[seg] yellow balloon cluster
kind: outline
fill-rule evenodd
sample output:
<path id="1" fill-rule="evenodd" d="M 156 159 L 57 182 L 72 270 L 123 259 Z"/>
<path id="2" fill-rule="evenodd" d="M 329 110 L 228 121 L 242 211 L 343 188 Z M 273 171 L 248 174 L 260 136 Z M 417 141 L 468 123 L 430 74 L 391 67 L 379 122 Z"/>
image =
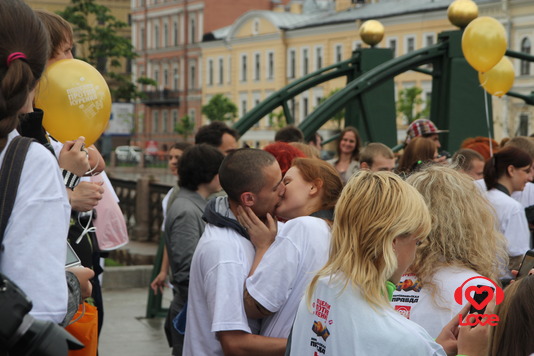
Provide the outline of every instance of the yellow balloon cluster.
<path id="1" fill-rule="evenodd" d="M 489 17 L 478 17 L 467 26 L 462 37 L 462 51 L 468 63 L 479 72 L 486 72 L 496 65 L 504 55 L 507 47 L 505 29 L 496 19 Z"/>
<path id="2" fill-rule="evenodd" d="M 507 93 L 513 85 L 515 77 L 513 65 L 509 59 L 504 56 L 507 47 L 505 30 L 501 23 L 495 19 L 490 17 L 479 17 L 469 23 L 464 32 L 462 39 L 462 47 L 463 53 L 468 63 L 479 72 L 478 76 L 481 86 L 489 93 L 496 96 L 501 97 Z"/>
<path id="3" fill-rule="evenodd" d="M 94 143 L 106 129 L 111 114 L 111 97 L 109 89 L 105 80 L 97 70 L 87 63 L 76 59 L 66 59 L 55 62 L 46 69 L 37 89 L 35 101 L 36 106 L 44 111 L 43 126 L 54 138 L 62 142 L 76 139 L 80 136 L 86 137 L 85 144 L 88 146 Z"/>
<path id="4" fill-rule="evenodd" d="M 514 69 L 513 65 L 509 59 L 504 56 L 499 63 L 488 71 L 483 73 L 479 72 L 478 76 L 480 84 L 489 93 L 496 96 L 501 97 L 507 93 L 512 88 L 515 77 Z"/>

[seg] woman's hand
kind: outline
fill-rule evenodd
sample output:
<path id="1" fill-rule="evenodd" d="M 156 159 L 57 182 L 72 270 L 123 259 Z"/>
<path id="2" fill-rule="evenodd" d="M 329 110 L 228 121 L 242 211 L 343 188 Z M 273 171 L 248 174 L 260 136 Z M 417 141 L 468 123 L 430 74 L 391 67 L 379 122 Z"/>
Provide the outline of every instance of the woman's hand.
<path id="1" fill-rule="evenodd" d="M 250 208 L 238 206 L 237 210 L 238 214 L 237 218 L 239 222 L 247 231 L 253 244 L 257 250 L 267 250 L 274 241 L 277 233 L 277 223 L 268 212 L 267 217 L 267 223 L 262 222 Z"/>

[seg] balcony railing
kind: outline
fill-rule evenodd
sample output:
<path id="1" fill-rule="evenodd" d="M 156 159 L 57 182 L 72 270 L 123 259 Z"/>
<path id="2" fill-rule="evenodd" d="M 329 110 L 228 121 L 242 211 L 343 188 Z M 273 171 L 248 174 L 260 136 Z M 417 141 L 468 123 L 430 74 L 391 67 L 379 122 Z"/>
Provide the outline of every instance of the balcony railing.
<path id="1" fill-rule="evenodd" d="M 180 100 L 179 98 L 180 92 L 175 90 L 163 89 L 164 90 L 148 91 L 144 91 L 144 98 L 141 99 L 142 103 L 149 106 L 168 105 L 173 105 L 180 106 Z"/>

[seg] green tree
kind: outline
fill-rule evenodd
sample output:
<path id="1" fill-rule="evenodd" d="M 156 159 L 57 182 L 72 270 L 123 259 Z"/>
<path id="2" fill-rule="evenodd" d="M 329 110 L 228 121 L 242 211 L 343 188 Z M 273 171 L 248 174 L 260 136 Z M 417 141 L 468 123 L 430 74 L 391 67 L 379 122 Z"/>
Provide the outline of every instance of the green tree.
<path id="1" fill-rule="evenodd" d="M 202 113 L 211 121 L 231 121 L 237 117 L 237 106 L 228 98 L 222 94 L 217 94 L 212 97 L 208 103 L 202 107 Z"/>
<path id="2" fill-rule="evenodd" d="M 277 112 L 272 112 L 268 114 L 269 124 L 272 128 L 273 127 L 277 129 L 280 129 L 286 126 L 286 121 L 285 116 L 283 110 L 281 110 Z"/>
<path id="3" fill-rule="evenodd" d="M 340 130 L 343 124 L 345 116 L 345 109 L 343 109 L 337 113 L 330 119 L 335 121 L 337 125 L 337 129 L 339 129 Z M 332 90 L 329 94 L 324 97 L 320 99 L 319 104 L 321 104 L 329 98 L 331 97 L 339 91 L 341 90 L 341 88 L 337 88 Z"/>
<path id="4" fill-rule="evenodd" d="M 121 74 L 118 70 L 122 65 L 122 60 L 132 60 L 137 56 L 130 39 L 122 36 L 119 31 L 128 27 L 128 24 L 116 18 L 107 7 L 99 4 L 94 0 L 71 0 L 71 4 L 57 13 L 72 24 L 76 40 L 78 44 L 76 57 L 91 64 L 106 78 L 114 101 L 130 101 L 139 96 L 136 85 L 132 83 L 130 74 Z M 108 67 L 116 70 L 111 71 Z"/>
<path id="5" fill-rule="evenodd" d="M 407 123 L 410 123 L 420 118 L 428 117 L 430 112 L 430 103 L 427 101 L 423 101 L 420 96 L 424 90 L 418 87 L 412 87 L 410 88 L 406 88 L 399 91 L 398 99 L 397 104 L 397 112 L 403 116 Z M 423 110 L 416 112 L 416 107 L 424 104 Z"/>
<path id="6" fill-rule="evenodd" d="M 181 117 L 179 121 L 176 125 L 174 129 L 174 131 L 180 134 L 184 137 L 184 140 L 187 140 L 188 136 L 192 134 L 194 130 L 195 124 L 194 120 L 188 115 L 187 114 L 182 117 Z"/>

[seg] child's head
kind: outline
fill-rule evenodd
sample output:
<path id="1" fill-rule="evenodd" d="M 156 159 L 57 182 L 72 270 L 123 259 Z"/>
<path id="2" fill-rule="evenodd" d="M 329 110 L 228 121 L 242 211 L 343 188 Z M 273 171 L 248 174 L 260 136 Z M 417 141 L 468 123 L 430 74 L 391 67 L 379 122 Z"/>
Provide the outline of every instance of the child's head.
<path id="1" fill-rule="evenodd" d="M 50 51 L 48 59 L 49 60 L 48 65 L 49 65 L 58 60 L 65 59 L 69 59 L 73 58 L 72 54 L 73 40 L 73 31 L 71 25 L 64 19 L 58 15 L 44 10 L 35 10 L 35 12 L 44 25 L 48 32 L 50 41 Z"/>

